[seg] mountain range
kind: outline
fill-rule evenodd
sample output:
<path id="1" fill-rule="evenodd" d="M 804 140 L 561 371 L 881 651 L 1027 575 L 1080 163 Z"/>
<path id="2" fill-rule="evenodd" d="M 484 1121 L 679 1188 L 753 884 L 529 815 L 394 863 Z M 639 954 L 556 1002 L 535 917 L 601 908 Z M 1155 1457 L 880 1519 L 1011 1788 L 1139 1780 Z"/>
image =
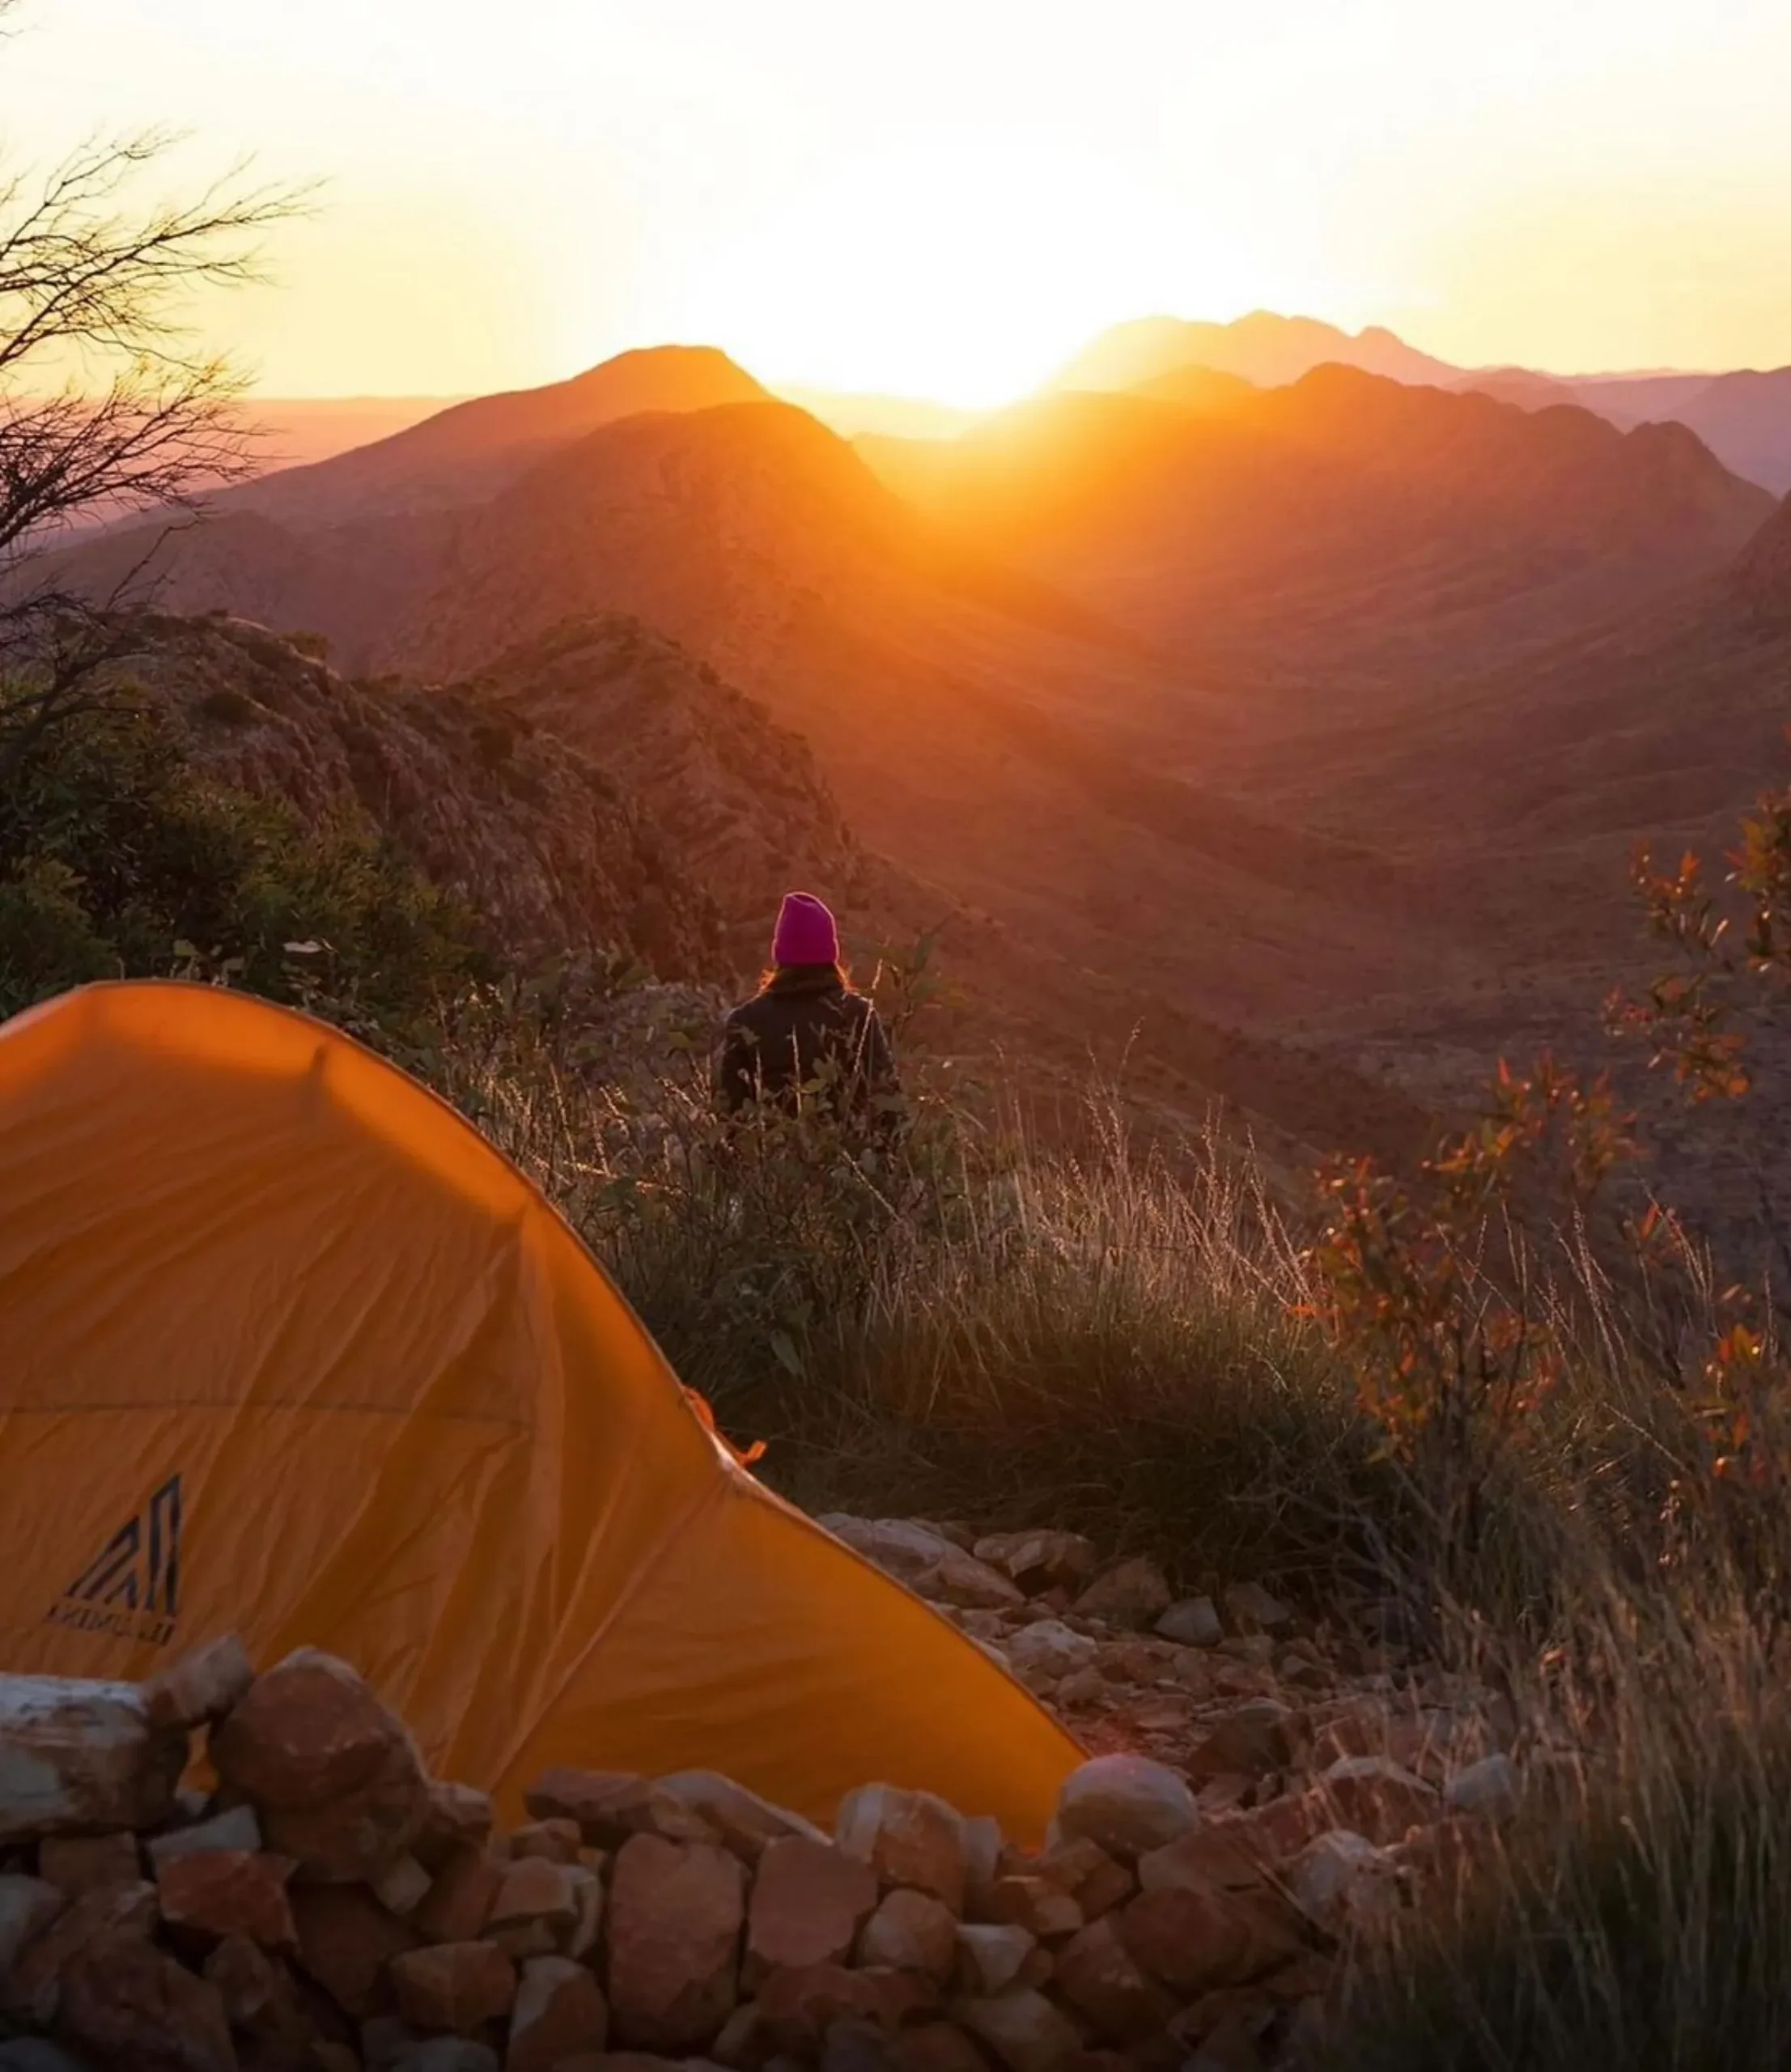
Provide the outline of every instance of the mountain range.
<path id="1" fill-rule="evenodd" d="M 54 572 L 102 596 L 148 557 L 163 609 L 325 637 L 338 668 L 311 695 L 348 711 L 482 708 L 601 774 L 710 921 L 658 927 L 662 963 L 745 974 L 779 886 L 801 881 L 837 898 L 861 936 L 890 940 L 940 921 L 966 1000 L 952 1040 L 1029 1062 L 1029 1084 L 1064 1087 L 1122 1060 L 1141 1112 L 1186 1115 L 1216 1100 L 1241 1111 L 1271 1146 L 1411 1150 L 1502 1048 L 1589 1043 L 1604 990 L 1650 967 L 1625 894 L 1625 857 L 1637 838 L 1709 843 L 1773 769 L 1791 677 L 1791 517 L 1682 422 L 1620 424 L 1580 404 L 1500 394 L 1322 359 L 1278 384 L 1183 359 L 1186 333 L 1144 325 L 1034 401 L 941 436 L 845 435 L 701 347 L 631 354 L 567 384 L 459 405 L 354 451 L 229 491 L 208 522 L 163 537 L 117 531 L 68 551 Z M 498 910 L 505 868 L 569 889 L 597 879 L 501 859 L 456 868 Z M 1326 340 L 1258 325 L 1232 341 L 1272 343 L 1283 372 Z M 557 826 L 591 813 L 562 776 L 534 809 Z M 1397 340 L 1364 333 L 1351 346 L 1398 363 Z M 609 927 L 619 897 L 589 892 Z"/>

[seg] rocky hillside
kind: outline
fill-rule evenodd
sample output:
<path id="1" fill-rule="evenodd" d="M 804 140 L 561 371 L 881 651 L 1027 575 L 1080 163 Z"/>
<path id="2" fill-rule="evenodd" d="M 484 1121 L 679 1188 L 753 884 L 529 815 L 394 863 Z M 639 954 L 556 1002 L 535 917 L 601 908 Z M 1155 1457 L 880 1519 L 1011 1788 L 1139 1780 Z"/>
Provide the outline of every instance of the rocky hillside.
<path id="1" fill-rule="evenodd" d="M 392 835 L 435 883 L 461 893 L 483 919 L 491 945 L 510 958 L 613 948 L 643 957 L 663 973 L 719 974 L 728 966 L 728 925 L 767 911 L 762 887 L 789 869 L 830 885 L 863 868 L 838 813 L 800 745 L 771 725 L 761 710 L 663 641 L 621 622 L 571 632 L 554 647 L 508 658 L 499 681 L 425 689 L 396 678 L 348 678 L 291 640 L 238 619 L 149 619 L 131 675 L 180 715 L 199 761 L 238 783 L 289 797 L 310 817 L 357 810 Z M 549 720 L 570 708 L 578 717 L 562 732 Z"/>
<path id="2" fill-rule="evenodd" d="M 1737 564 L 1732 578 L 1734 594 L 1746 612 L 1763 625 L 1780 630 L 1791 626 L 1791 497 L 1788 499 L 1749 545 Z"/>

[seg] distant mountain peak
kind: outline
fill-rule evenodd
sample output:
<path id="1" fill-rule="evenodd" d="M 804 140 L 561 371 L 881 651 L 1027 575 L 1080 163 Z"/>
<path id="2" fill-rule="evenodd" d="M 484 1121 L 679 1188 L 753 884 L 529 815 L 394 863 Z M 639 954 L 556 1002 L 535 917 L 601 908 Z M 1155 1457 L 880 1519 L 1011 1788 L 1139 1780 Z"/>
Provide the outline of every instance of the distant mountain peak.
<path id="1" fill-rule="evenodd" d="M 1239 376 L 1260 387 L 1285 387 L 1321 364 L 1337 363 L 1410 384 L 1441 384 L 1460 379 L 1460 370 L 1409 346 L 1385 327 L 1371 326 L 1354 335 L 1320 319 L 1257 310 L 1227 325 L 1157 316 L 1117 325 L 1098 338 L 1062 372 L 1053 385 L 1059 388 L 1128 389 L 1145 385 L 1191 366 Z"/>

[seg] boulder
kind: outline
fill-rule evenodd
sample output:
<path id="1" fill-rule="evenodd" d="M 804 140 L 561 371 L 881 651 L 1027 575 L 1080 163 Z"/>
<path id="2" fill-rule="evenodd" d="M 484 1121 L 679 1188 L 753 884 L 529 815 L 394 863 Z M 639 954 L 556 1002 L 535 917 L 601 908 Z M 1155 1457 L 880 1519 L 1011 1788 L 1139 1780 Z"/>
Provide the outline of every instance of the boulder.
<path id="1" fill-rule="evenodd" d="M 1314 1791 L 1334 1824 L 1352 1831 L 1377 1844 L 1399 1841 L 1410 1828 L 1434 1820 L 1443 1811 L 1441 1797 L 1436 1790 L 1386 1756 L 1366 1756 L 1340 1758 L 1324 1771 Z"/>
<path id="2" fill-rule="evenodd" d="M 624 2045 L 688 2055 L 711 2042 L 738 1998 L 738 1947 L 745 1917 L 745 1879 L 739 1858 L 716 1844 L 669 1842 L 653 1834 L 631 1836 L 618 1852 L 609 1904 L 608 2000 L 616 2034 Z"/>
<path id="3" fill-rule="evenodd" d="M 210 1941 L 238 1932 L 267 1949 L 290 1949 L 296 1944 L 297 1932 L 286 1885 L 294 1867 L 288 1858 L 264 1853 L 210 1851 L 178 1857 L 158 1867 L 158 1894 L 162 1920 L 172 1930 L 183 1930 Z"/>
<path id="4" fill-rule="evenodd" d="M 828 1843 L 793 1836 L 769 1842 L 759 1860 L 748 1914 L 742 1979 L 750 1989 L 770 1970 L 842 1963 L 849 1955 L 860 1927 L 878 1904 L 878 1880 L 871 1866 Z"/>
<path id="5" fill-rule="evenodd" d="M 1096 1577 L 1075 1601 L 1074 1611 L 1081 1618 L 1105 1620 L 1110 1625 L 1139 1630 L 1148 1629 L 1169 1607 L 1173 1596 L 1159 1565 L 1145 1557 L 1135 1557 L 1115 1565 Z"/>
<path id="6" fill-rule="evenodd" d="M 165 1821 L 173 1808 L 175 1791 L 188 1758 L 188 1736 L 182 1729 L 152 1724 L 138 1686 L 46 1677 L 0 1675 L 0 1844 L 47 1836 L 148 1828 Z"/>
<path id="7" fill-rule="evenodd" d="M 1178 1773 L 1145 1757 L 1123 1754 L 1097 1757 L 1079 1767 L 1065 1782 L 1059 1797 L 1055 1825 L 1059 1837 L 1089 1839 L 1122 1861 L 1130 1861 L 1173 1842 L 1199 1825 L 1200 1815 L 1187 1783 Z"/>
<path id="8" fill-rule="evenodd" d="M 586 1845 L 613 1850 L 635 1834 L 651 1833 L 668 1841 L 715 1841 L 718 1832 L 696 1807 L 662 1790 L 658 1782 L 635 1773 L 594 1772 L 559 1766 L 545 1773 L 525 1794 L 526 1809 L 537 1819 L 564 1816 L 577 1822 Z"/>
<path id="9" fill-rule="evenodd" d="M 502 1931 L 541 1923 L 551 1931 L 569 1930 L 578 1921 L 580 1908 L 580 1886 L 575 1866 L 537 1857 L 523 1857 L 498 1866 L 498 1880 L 485 1924 L 489 1931 Z"/>
<path id="10" fill-rule="evenodd" d="M 922 1589 L 932 1577 L 941 1560 L 949 1554 L 961 1552 L 950 1539 L 932 1526 L 910 1521 L 864 1519 L 846 1514 L 828 1514 L 815 1522 L 874 1565 L 911 1588 Z"/>
<path id="11" fill-rule="evenodd" d="M 141 1880 L 142 1870 L 138 1837 L 126 1831 L 104 1836 L 51 1837 L 41 1843 L 38 1853 L 38 1875 L 71 1899 L 109 1885 L 131 1884 Z"/>
<path id="12" fill-rule="evenodd" d="M 139 1935 L 117 1934 L 99 1938 L 73 1955 L 61 1973 L 57 2035 L 75 2051 L 136 2072 L 236 2072 L 237 2057 L 218 1990 Z"/>
<path id="13" fill-rule="evenodd" d="M 185 1654 L 142 1686 L 146 1711 L 153 1726 L 191 1729 L 223 1717 L 245 1696 L 254 1679 L 254 1671 L 240 1637 L 231 1633 Z"/>
<path id="14" fill-rule="evenodd" d="M 1496 1751 L 1456 1773 L 1448 1781 L 1444 1790 L 1444 1802 L 1449 1811 L 1494 1819 L 1508 1819 L 1517 1811 L 1521 1788 L 1517 1770 L 1508 1755 Z"/>
<path id="15" fill-rule="evenodd" d="M 247 1936 L 232 1933 L 221 1939 L 206 1957 L 202 1973 L 219 1994 L 225 2016 L 232 2030 L 257 2035 L 295 2035 L 302 2021 L 291 1979 L 278 1960 Z"/>
<path id="16" fill-rule="evenodd" d="M 1204 1596 L 1180 1600 L 1170 1605 L 1154 1622 L 1153 1632 L 1182 1645 L 1203 1649 L 1215 1648 L 1224 1637 L 1223 1626 L 1212 1599 Z"/>
<path id="17" fill-rule="evenodd" d="M 295 1886 L 289 1893 L 298 1941 L 298 1962 L 307 1974 L 350 2016 L 360 2020 L 385 2010 L 390 1998 L 387 1969 L 392 1960 L 414 1947 L 417 1939 L 409 1926 L 382 1908 L 364 1887 L 355 1885 Z"/>
<path id="18" fill-rule="evenodd" d="M 1038 1941 L 1059 1941 L 1078 1932 L 1086 1921 L 1078 1902 L 1059 1884 L 1035 1873 L 1007 1873 L 996 1879 L 990 1889 L 987 1909 L 995 1922 L 1023 1928 Z"/>
<path id="19" fill-rule="evenodd" d="M 1095 1543 L 1078 1534 L 1050 1528 L 987 1535 L 976 1541 L 972 1550 L 977 1560 L 1004 1573 L 1030 1595 L 1056 1588 L 1078 1586 L 1092 1577 L 1099 1561 Z"/>
<path id="20" fill-rule="evenodd" d="M 380 1904 L 397 1916 L 409 1916 L 415 1913 L 433 1887 L 431 1875 L 417 1858 L 407 1853 L 394 1859 L 370 1885 Z"/>
<path id="21" fill-rule="evenodd" d="M 842 1851 L 870 1865 L 885 1885 L 907 1885 L 940 1900 L 956 1915 L 963 1912 L 968 1873 L 969 1844 L 964 1818 L 944 1800 L 930 1793 L 874 1783 L 850 1792 L 841 1802 L 836 1819 L 835 1837 Z"/>
<path id="22" fill-rule="evenodd" d="M 712 1771 L 693 1770 L 670 1774 L 656 1781 L 659 1792 L 690 1811 L 745 1862 L 756 1862 L 767 1844 L 776 1839 L 796 1836 L 825 1842 L 824 1832 L 801 1816 L 778 1806 L 719 1773 Z"/>
<path id="23" fill-rule="evenodd" d="M 963 1993 L 975 1998 L 999 1993 L 1016 1981 L 1029 1957 L 1038 1946 L 1035 1938 L 1025 1928 L 1014 1924 L 959 1923 L 955 1931 L 957 1982 Z"/>
<path id="24" fill-rule="evenodd" d="M 407 1847 L 424 1826 L 430 1809 L 429 1784 L 407 1729 L 349 1665 L 319 1650 L 303 1648 L 260 1677 L 210 1738 L 211 1756 L 223 1785 L 257 1808 L 267 1847 L 293 1858 L 308 1875 L 333 1879 L 374 1879 Z"/>
<path id="25" fill-rule="evenodd" d="M 9 1982 L 14 2004 L 47 2020 L 54 2012 L 58 1983 L 68 1968 L 92 1947 L 101 1945 L 110 1947 L 124 1940 L 148 1940 L 158 1920 L 155 1888 L 144 1881 L 133 1885 L 107 1887 L 88 1893 L 69 1904 L 26 1943 L 11 1968 Z"/>
<path id="26" fill-rule="evenodd" d="M 533 1958 L 523 1967 L 511 2022 L 503 2072 L 552 2072 L 562 2061 L 581 2052 L 602 2052 L 607 2038 L 608 2008 L 593 1974 L 584 1965 L 562 1955 Z"/>
<path id="27" fill-rule="evenodd" d="M 1107 1853 L 1100 1845 L 1084 1836 L 1058 1841 L 1034 1860 L 1034 1873 L 1063 1890 L 1076 1900 L 1084 1919 L 1092 1921 L 1125 1900 L 1138 1888 L 1135 1872 Z"/>
<path id="28" fill-rule="evenodd" d="M 1099 1645 L 1089 1637 L 1077 1633 L 1055 1619 L 1044 1619 L 1019 1629 L 1008 1643 L 1008 1658 L 1013 1671 L 1028 1684 L 1050 1684 L 1094 1660 Z"/>
<path id="29" fill-rule="evenodd" d="M 429 1891 L 411 1917 L 418 1932 L 425 1942 L 470 1941 L 484 1929 L 503 1879 L 503 1867 L 491 1860 L 482 1847 L 464 1842 L 442 1856 Z"/>
<path id="30" fill-rule="evenodd" d="M 49 1882 L 19 1873 L 0 1875 L 0 1981 L 11 1975 L 22 1950 L 65 1911 L 69 1904 L 66 1894 Z"/>
<path id="31" fill-rule="evenodd" d="M 1288 1766 L 1293 1756 L 1295 1713 L 1279 1701 L 1267 1698 L 1246 1701 L 1216 1722 L 1191 1753 L 1187 1765 L 1189 1777 L 1204 1780 L 1233 1774 L 1258 1777 Z"/>
<path id="32" fill-rule="evenodd" d="M 568 1866 L 577 1862 L 580 1849 L 584 1845 L 582 1832 L 577 1822 L 566 1816 L 555 1816 L 528 1823 L 514 1830 L 507 1837 L 507 1853 L 511 1858 L 537 1858 Z"/>
<path id="33" fill-rule="evenodd" d="M 929 2020 L 917 2023 L 900 2032 L 890 2042 L 894 2063 L 899 2072 L 989 2072 L 989 2061 L 966 2032 L 954 2022 Z"/>
<path id="34" fill-rule="evenodd" d="M 951 1980 L 957 1960 L 957 1917 L 943 1902 L 927 1893 L 901 1887 L 888 1893 L 859 1934 L 855 1960 L 862 1968 L 881 1967 L 915 1973 L 944 1988 Z"/>
<path id="35" fill-rule="evenodd" d="M 416 2029 L 472 2036 L 510 2012 L 516 1992 L 516 1968 L 508 1956 L 487 1942 L 473 1941 L 412 1949 L 393 1959 L 389 1974 L 400 2018 Z"/>
<path id="36" fill-rule="evenodd" d="M 1115 1917 L 1117 1934 L 1144 1972 L 1186 1999 L 1217 1989 L 1244 1985 L 1284 1964 L 1302 1947 L 1297 1926 L 1283 1910 L 1259 1894 L 1236 1892 L 1189 1883 L 1142 1892 Z"/>
<path id="37" fill-rule="evenodd" d="M 1364 1836 L 1345 1830 L 1332 1830 L 1318 1836 L 1286 1867 L 1286 1887 L 1305 1913 L 1328 1933 L 1341 1937 L 1386 1925 L 1397 1909 L 1399 1888 L 1398 1866 L 1390 1855 Z"/>
<path id="38" fill-rule="evenodd" d="M 1110 1917 L 1084 1927 L 1057 1955 L 1054 1984 L 1056 1995 L 1091 2024 L 1097 2035 L 1114 2044 L 1137 2044 L 1161 2035 L 1176 2007 L 1166 1992 L 1136 1961 Z"/>
<path id="39" fill-rule="evenodd" d="M 1082 2054 L 1081 2038 L 1068 2017 L 1035 1988 L 1016 1987 L 999 1995 L 964 2000 L 954 2010 L 957 2020 L 1009 2072 L 1067 2072 Z"/>
<path id="40" fill-rule="evenodd" d="M 252 1806 L 243 1805 L 232 1807 L 212 1817 L 151 1838 L 147 1845 L 152 1867 L 159 1875 L 163 1866 L 183 1856 L 209 1851 L 258 1852 L 264 1846 L 261 1824 Z"/>
<path id="41" fill-rule="evenodd" d="M 464 1845 L 482 1850 L 491 1836 L 494 1810 L 489 1794 L 462 1784 L 433 1779 L 428 1785 L 427 1807 L 421 1826 L 412 1843 L 413 1852 L 431 1873 L 439 1872 L 448 1854 Z"/>
<path id="42" fill-rule="evenodd" d="M 1294 1613 L 1260 1584 L 1252 1581 L 1231 1586 L 1222 1593 L 1225 1610 L 1235 1625 L 1242 1632 L 1273 1633 L 1292 1624 Z"/>

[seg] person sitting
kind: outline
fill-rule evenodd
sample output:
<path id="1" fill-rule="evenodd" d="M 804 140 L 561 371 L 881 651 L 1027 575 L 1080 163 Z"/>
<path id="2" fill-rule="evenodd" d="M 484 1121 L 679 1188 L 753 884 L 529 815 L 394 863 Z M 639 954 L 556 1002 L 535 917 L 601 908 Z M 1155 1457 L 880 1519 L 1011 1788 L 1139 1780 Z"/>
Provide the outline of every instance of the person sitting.
<path id="1" fill-rule="evenodd" d="M 714 1076 L 717 1102 L 724 1113 L 736 1115 L 761 1100 L 793 1114 L 821 1099 L 841 1122 L 856 1122 L 885 1138 L 894 1134 L 899 1111 L 900 1088 L 888 1036 L 870 999 L 854 989 L 842 957 L 835 916 L 819 898 L 804 892 L 791 892 L 782 901 L 774 935 L 770 963 L 753 996 L 726 1017 Z"/>

